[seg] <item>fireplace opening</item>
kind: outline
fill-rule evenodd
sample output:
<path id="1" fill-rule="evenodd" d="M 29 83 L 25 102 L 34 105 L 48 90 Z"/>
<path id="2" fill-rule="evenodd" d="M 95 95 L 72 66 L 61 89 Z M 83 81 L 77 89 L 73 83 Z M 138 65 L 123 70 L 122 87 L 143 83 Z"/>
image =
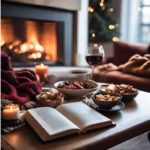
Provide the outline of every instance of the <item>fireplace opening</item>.
<path id="1" fill-rule="evenodd" d="M 17 64 L 24 63 L 28 63 L 32 64 L 33 63 L 44 62 L 47 64 L 56 64 L 59 62 L 57 54 L 57 50 L 58 46 L 57 47 L 58 41 L 57 24 L 56 22 L 40 21 L 20 19 L 10 19 L 2 18 L 1 23 L 1 46 L 5 47 L 5 50 L 12 58 L 13 63 L 17 65 Z"/>
<path id="2" fill-rule="evenodd" d="M 13 66 L 20 67 L 33 66 L 36 64 L 44 63 L 50 66 L 61 65 L 70 66 L 73 64 L 74 52 L 75 45 L 76 43 L 74 39 L 74 28 L 73 24 L 74 20 L 74 13 L 71 11 L 61 10 L 48 7 L 31 5 L 26 4 L 6 2 L 3 0 L 2 4 L 1 35 L 1 50 L 7 52 L 12 58 Z"/>

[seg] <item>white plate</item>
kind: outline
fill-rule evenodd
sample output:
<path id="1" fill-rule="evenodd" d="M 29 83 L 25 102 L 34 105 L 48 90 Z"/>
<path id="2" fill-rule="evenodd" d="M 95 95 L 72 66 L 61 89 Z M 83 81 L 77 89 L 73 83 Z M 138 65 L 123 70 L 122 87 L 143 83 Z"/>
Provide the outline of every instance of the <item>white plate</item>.
<path id="1" fill-rule="evenodd" d="M 54 88 L 55 88 L 64 94 L 64 95 L 74 97 L 79 97 L 80 95 L 80 97 L 88 94 L 96 90 L 97 90 L 98 86 L 99 85 L 95 82 L 91 80 L 84 80 L 81 82 L 86 83 L 92 83 L 94 86 L 94 88 L 88 89 L 70 89 L 58 88 L 58 86 L 63 84 L 67 81 L 59 81 L 54 84 Z"/>

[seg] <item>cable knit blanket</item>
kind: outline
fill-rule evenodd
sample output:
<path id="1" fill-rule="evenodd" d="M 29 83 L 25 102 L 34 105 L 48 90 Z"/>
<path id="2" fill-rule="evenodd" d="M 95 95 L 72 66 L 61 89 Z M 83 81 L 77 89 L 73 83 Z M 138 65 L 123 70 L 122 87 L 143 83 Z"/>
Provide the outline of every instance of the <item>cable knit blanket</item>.
<path id="1" fill-rule="evenodd" d="M 139 76 L 146 77 L 150 77 L 150 54 L 146 54 L 143 56 L 141 56 L 137 54 L 136 54 L 132 56 L 126 63 L 119 66 L 117 66 L 111 63 L 106 64 L 98 66 L 99 73 L 100 71 L 102 75 L 103 74 L 104 74 L 108 72 L 117 70 L 125 73 L 132 74 Z"/>
<path id="2" fill-rule="evenodd" d="M 136 54 L 132 56 L 126 63 L 119 66 L 118 65 L 118 70 L 119 70 L 126 73 L 133 74 L 139 76 L 146 77 L 150 77 L 150 54 L 146 54 L 143 56 L 141 56 L 137 54 Z"/>
<path id="3" fill-rule="evenodd" d="M 8 99 L 18 104 L 22 105 L 31 100 L 34 100 L 36 95 L 40 93 L 42 89 L 42 87 L 41 83 L 38 82 L 35 74 L 34 71 L 26 69 L 15 71 L 13 70 L 10 57 L 4 54 L 2 54 L 1 57 L 1 97 L 7 99 Z"/>

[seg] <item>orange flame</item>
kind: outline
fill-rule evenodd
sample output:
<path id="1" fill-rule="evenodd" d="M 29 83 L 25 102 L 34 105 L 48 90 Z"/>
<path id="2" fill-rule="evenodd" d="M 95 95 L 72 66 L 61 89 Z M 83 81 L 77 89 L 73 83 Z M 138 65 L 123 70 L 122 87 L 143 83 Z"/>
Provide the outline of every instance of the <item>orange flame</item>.
<path id="1" fill-rule="evenodd" d="M 21 54 L 29 52 L 30 53 L 28 56 L 29 59 L 38 59 L 42 57 L 42 53 L 44 53 L 45 57 L 46 60 L 57 61 L 57 28 L 56 23 L 52 22 L 44 22 L 40 24 L 39 23 L 38 21 L 33 21 L 27 20 L 22 22 L 23 26 L 24 28 L 25 26 L 25 32 L 24 37 L 25 41 L 23 41 L 20 37 L 18 41 L 18 39 L 17 35 L 14 31 L 14 27 L 15 25 L 12 19 L 2 19 L 2 26 L 1 30 L 2 30 L 0 37 L 0 44 L 2 45 L 6 42 L 10 42 L 9 48 L 13 50 L 16 53 Z M 18 31 L 22 30 L 22 28 L 21 27 Z"/>

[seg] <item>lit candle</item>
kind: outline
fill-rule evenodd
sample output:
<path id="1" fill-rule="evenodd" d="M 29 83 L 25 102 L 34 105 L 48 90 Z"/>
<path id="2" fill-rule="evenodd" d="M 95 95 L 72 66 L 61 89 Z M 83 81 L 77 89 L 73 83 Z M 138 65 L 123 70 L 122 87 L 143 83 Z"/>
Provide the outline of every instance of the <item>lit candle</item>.
<path id="1" fill-rule="evenodd" d="M 9 104 L 5 106 L 2 113 L 2 118 L 6 120 L 12 120 L 20 118 L 19 117 L 20 110 L 18 105 L 13 104 Z"/>
<path id="2" fill-rule="evenodd" d="M 48 66 L 44 65 L 45 64 L 41 64 L 36 66 L 35 67 L 35 71 L 39 77 L 40 79 L 40 81 L 44 81 L 48 76 Z"/>

